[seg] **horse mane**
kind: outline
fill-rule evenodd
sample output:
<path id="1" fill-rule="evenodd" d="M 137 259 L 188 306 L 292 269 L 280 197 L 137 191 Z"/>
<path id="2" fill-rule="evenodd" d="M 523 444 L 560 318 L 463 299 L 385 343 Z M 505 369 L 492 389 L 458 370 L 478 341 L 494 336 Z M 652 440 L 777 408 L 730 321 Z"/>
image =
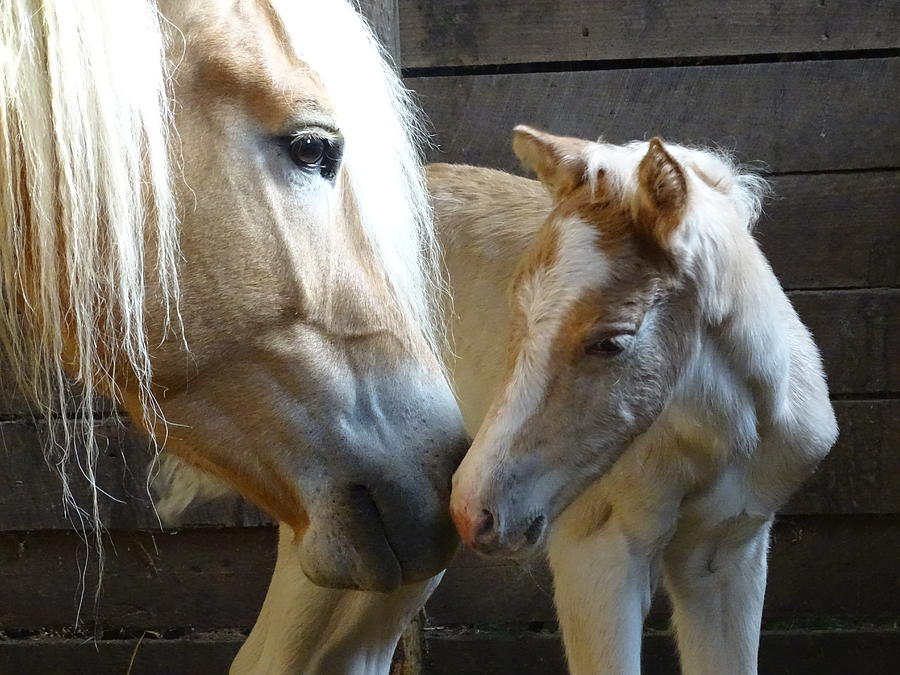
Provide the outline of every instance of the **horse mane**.
<path id="1" fill-rule="evenodd" d="M 177 223 L 171 187 L 169 148 L 170 113 L 163 33 L 155 3 L 150 0 L 83 2 L 8 0 L 0 5 L 0 184 L 0 361 L 10 370 L 15 384 L 30 400 L 36 416 L 51 420 L 45 455 L 60 473 L 67 512 L 93 531 L 97 548 L 102 550 L 96 469 L 99 453 L 93 430 L 98 393 L 116 394 L 113 383 L 123 374 L 135 382 L 151 419 L 157 411 L 150 390 L 151 364 L 144 323 L 145 287 L 156 285 L 173 321 L 177 321 Z M 91 488 L 91 508 L 83 511 L 76 503 L 69 485 L 74 465 Z M 145 255 L 155 261 L 153 269 L 145 269 Z"/>
<path id="2" fill-rule="evenodd" d="M 299 3 L 294 0 L 269 0 L 297 56 L 317 74 L 333 103 L 339 126 L 345 138 L 344 164 L 364 231 L 383 270 L 390 272 L 385 277 L 408 324 L 420 327 L 435 355 L 440 356 L 444 339 L 439 302 L 445 285 L 438 264 L 438 248 L 422 164 L 422 151 L 428 137 L 421 113 L 399 76 L 389 55 L 383 50 L 366 21 L 348 1 Z M 335 35 L 340 35 L 340 55 L 335 57 Z"/>
<path id="3" fill-rule="evenodd" d="M 178 224 L 172 189 L 178 145 L 169 137 L 172 127 L 169 65 L 165 59 L 166 27 L 153 0 L 101 0 L 94 2 L 11 0 L 0 6 L 0 172 L 0 361 L 32 404 L 36 417 L 53 418 L 44 455 L 60 474 L 67 512 L 93 533 L 97 550 L 102 550 L 96 466 L 99 456 L 94 424 L 100 393 L 116 395 L 115 384 L 124 374 L 141 391 L 146 427 L 153 428 L 162 420 L 150 389 L 152 372 L 145 323 L 145 289 L 158 288 L 174 328 L 178 329 Z M 267 0 L 297 56 L 316 72 L 328 92 L 347 142 L 344 160 L 355 209 L 400 309 L 411 325 L 420 326 L 436 355 L 443 340 L 436 306 L 441 285 L 436 243 L 419 153 L 426 136 L 419 112 L 367 25 L 347 0 L 319 3 Z M 90 507 L 80 508 L 70 487 L 72 475 L 81 475 L 90 488 Z M 338 54 L 333 39 L 342 35 Z"/>

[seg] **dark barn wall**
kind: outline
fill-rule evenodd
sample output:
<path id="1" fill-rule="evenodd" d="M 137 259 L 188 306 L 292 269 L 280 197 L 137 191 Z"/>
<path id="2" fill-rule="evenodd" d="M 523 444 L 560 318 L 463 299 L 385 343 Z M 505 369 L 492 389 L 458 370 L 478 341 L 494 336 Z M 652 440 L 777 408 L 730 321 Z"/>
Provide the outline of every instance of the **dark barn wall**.
<path id="1" fill-rule="evenodd" d="M 896 672 L 900 653 L 900 361 L 900 123 L 897 101 L 900 78 L 900 3 L 889 1 L 661 0 L 374 0 L 364 3 L 434 124 L 436 148 L 429 158 L 518 170 L 508 142 L 513 124 L 527 123 L 564 133 L 622 141 L 658 134 L 682 142 L 714 144 L 733 150 L 742 161 L 761 161 L 777 192 L 756 232 L 776 272 L 822 348 L 841 429 L 838 445 L 813 478 L 785 509 L 775 528 L 761 652 L 761 673 L 835 674 Z M 113 410 L 102 426 L 108 442 L 103 482 L 120 501 L 105 500 L 102 507 L 110 533 L 98 620 L 73 631 L 79 592 L 77 558 L 85 550 L 60 506 L 60 487 L 37 451 L 46 425 L 33 421 L 22 401 L 0 385 L 0 673 L 125 673 L 141 635 L 133 673 L 223 673 L 258 611 L 274 560 L 274 532 L 268 519 L 244 503 L 228 502 L 192 509 L 178 531 L 160 531 L 148 503 L 142 472 L 147 445 L 118 428 Z M 411 631 L 408 640 L 424 650 L 420 670 L 407 662 L 406 672 L 444 674 L 564 672 L 551 601 L 551 581 L 544 566 L 487 561 L 462 553 L 429 603 L 423 628 Z M 663 597 L 651 611 L 645 649 L 645 672 L 677 673 Z M 89 570 L 85 619 L 92 619 Z M 101 638 L 97 648 L 82 643 L 90 633 Z"/>

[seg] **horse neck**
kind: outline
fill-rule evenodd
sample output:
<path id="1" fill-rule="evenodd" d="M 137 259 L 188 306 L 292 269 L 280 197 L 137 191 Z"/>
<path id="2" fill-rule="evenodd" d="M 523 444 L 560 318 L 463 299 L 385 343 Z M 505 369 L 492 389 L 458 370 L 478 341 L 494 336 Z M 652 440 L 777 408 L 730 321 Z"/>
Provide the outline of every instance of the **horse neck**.
<path id="1" fill-rule="evenodd" d="M 402 632 L 439 582 L 440 575 L 420 583 L 404 586 L 391 593 L 384 593 L 330 589 L 314 585 L 302 572 L 293 532 L 288 526 L 281 525 L 279 535 L 278 555 L 273 577 L 257 622 L 232 665 L 231 675 L 267 674 L 274 675 L 302 672 L 329 672 L 359 675 L 378 675 L 388 672 L 393 654 Z"/>
<path id="2" fill-rule="evenodd" d="M 790 412 L 792 367 L 796 359 L 796 329 L 806 333 L 766 260 L 746 229 L 736 227 L 724 234 L 700 232 L 691 245 L 696 246 L 689 275 L 695 305 L 696 348 L 680 381 L 673 399 L 677 407 L 689 409 L 701 426 L 710 427 L 730 445 L 749 451 L 759 440 L 759 432 Z"/>

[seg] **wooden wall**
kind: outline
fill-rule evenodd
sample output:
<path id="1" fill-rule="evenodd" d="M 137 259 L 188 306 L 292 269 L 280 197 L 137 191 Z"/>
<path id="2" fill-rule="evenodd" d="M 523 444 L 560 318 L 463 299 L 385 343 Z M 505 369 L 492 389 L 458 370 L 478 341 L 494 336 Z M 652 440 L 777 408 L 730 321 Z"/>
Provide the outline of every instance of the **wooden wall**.
<path id="1" fill-rule="evenodd" d="M 772 0 L 630 0 L 614 3 L 580 0 L 373 0 L 373 15 L 435 126 L 434 160 L 475 163 L 517 171 L 508 138 L 513 124 L 528 123 L 561 133 L 623 141 L 658 134 L 676 141 L 720 145 L 770 172 L 777 197 L 769 203 L 757 234 L 774 267 L 823 352 L 842 433 L 836 449 L 780 518 L 775 529 L 761 653 L 761 673 L 896 673 L 900 658 L 900 322 L 900 3 L 894 1 Z M 222 673 L 256 616 L 274 560 L 274 531 L 266 518 L 245 504 L 229 502 L 193 509 L 178 531 L 160 531 L 149 507 L 142 475 L 144 445 L 109 420 L 102 427 L 109 441 L 103 481 L 117 499 L 103 501 L 110 542 L 98 620 L 73 629 L 80 584 L 75 561 L 85 549 L 60 507 L 59 487 L 35 450 L 47 428 L 32 419 L 23 403 L 0 386 L 0 673 L 124 673 L 142 634 L 133 673 Z M 551 582 L 544 566 L 487 561 L 462 553 L 427 607 L 424 628 L 410 635 L 424 647 L 423 673 L 564 673 L 551 602 Z M 645 649 L 646 673 L 676 673 L 664 599 L 651 612 Z M 82 643 L 90 633 L 99 637 L 98 648 Z"/>

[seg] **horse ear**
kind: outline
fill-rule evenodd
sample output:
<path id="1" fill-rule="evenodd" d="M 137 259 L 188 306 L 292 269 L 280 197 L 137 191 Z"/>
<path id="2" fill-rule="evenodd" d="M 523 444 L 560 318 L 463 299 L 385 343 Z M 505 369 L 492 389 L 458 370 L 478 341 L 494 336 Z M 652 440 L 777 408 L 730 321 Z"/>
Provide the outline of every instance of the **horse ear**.
<path id="1" fill-rule="evenodd" d="M 669 238 L 683 217 L 687 200 L 687 184 L 682 166 L 665 150 L 662 140 L 656 137 L 649 142 L 647 153 L 638 166 L 638 187 L 635 200 L 635 215 L 638 226 L 664 248 L 668 248 Z"/>
<path id="2" fill-rule="evenodd" d="M 586 163 L 583 152 L 589 142 L 581 139 L 553 135 L 524 125 L 519 125 L 514 128 L 512 147 L 515 153 L 525 167 L 533 171 L 548 190 L 557 202 L 585 181 Z"/>

